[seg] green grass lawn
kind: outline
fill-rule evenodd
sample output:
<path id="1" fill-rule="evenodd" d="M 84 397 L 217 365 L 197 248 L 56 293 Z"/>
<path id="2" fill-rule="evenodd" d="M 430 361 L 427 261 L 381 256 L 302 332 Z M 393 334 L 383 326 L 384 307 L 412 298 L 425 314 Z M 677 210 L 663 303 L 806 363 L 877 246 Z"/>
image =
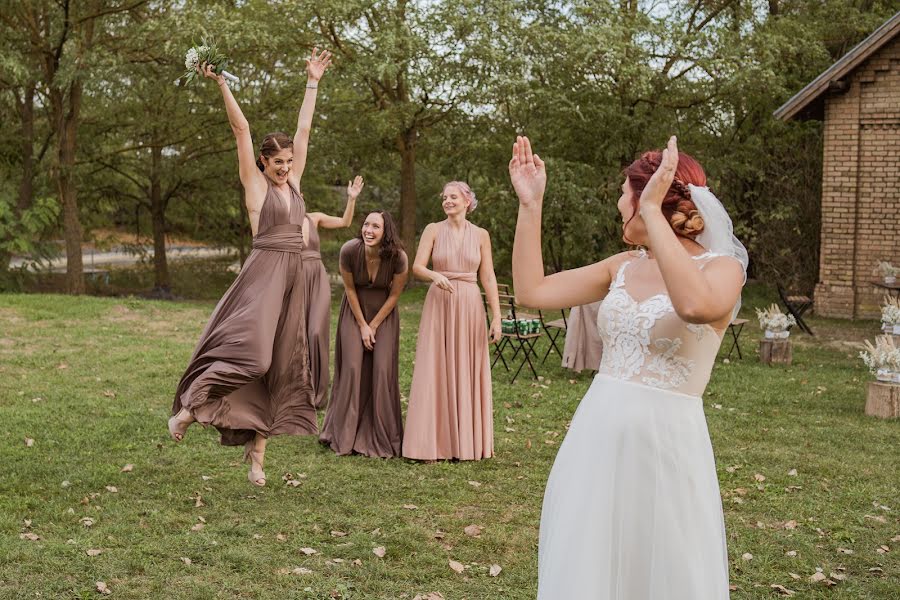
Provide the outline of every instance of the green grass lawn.
<path id="1" fill-rule="evenodd" d="M 96 581 L 106 582 L 113 598 L 283 598 L 408 599 L 438 591 L 446 600 L 524 599 L 536 596 L 538 524 L 545 480 L 569 420 L 591 379 L 587 373 L 577 376 L 547 361 L 540 384 L 523 377 L 512 386 L 503 370 L 494 372 L 496 459 L 473 463 L 418 464 L 406 461 L 335 456 L 311 438 L 277 438 L 270 442 L 266 468 L 269 484 L 264 490 L 249 485 L 239 449 L 218 446 L 216 431 L 193 427 L 180 445 L 167 438 L 166 423 L 174 390 L 213 303 L 170 303 L 122 298 L 76 298 L 54 295 L 0 295 L 0 525 L 0 598 L 97 598 Z M 744 360 L 718 361 L 705 400 L 726 514 L 733 599 L 780 597 L 773 583 L 795 591 L 797 598 L 900 599 L 900 424 L 863 416 L 865 386 L 870 377 L 856 357 L 856 344 L 877 332 L 877 323 L 813 320 L 816 337 L 796 336 L 793 367 L 776 369 L 760 365 L 754 351 L 758 329 L 750 322 L 743 337 Z M 401 391 L 408 392 L 423 289 L 417 287 L 402 297 Z M 772 300 L 766 289 L 748 289 L 745 313 Z M 818 568 L 837 585 L 809 581 Z M 476 538 L 463 531 L 469 524 L 484 527 Z M 292 487 L 281 480 L 287 473 L 301 484 Z M 449 568 L 451 560 L 466 566 L 461 574 Z M 491 564 L 503 567 L 498 577 L 489 575 Z"/>

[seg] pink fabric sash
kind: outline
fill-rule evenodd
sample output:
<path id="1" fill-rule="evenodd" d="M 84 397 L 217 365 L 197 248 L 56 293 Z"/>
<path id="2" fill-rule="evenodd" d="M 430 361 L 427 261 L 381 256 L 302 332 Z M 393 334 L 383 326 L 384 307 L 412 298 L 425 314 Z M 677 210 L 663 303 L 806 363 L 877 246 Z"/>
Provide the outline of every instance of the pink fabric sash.
<path id="1" fill-rule="evenodd" d="M 439 271 L 440 274 L 444 276 L 449 280 L 475 284 L 477 283 L 477 273 L 461 272 L 447 272 Z"/>

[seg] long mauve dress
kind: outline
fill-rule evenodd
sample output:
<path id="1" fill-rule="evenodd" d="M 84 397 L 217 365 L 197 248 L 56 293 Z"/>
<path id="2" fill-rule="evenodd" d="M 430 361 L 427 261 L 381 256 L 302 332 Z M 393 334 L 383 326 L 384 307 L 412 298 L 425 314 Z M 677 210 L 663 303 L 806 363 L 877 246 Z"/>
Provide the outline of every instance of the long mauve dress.
<path id="1" fill-rule="evenodd" d="M 306 216 L 309 228 L 305 247 L 301 255 L 303 262 L 303 283 L 306 294 L 307 335 L 312 381 L 315 392 L 314 404 L 316 408 L 324 408 L 327 402 L 327 394 L 329 382 L 329 348 L 331 297 L 330 281 L 321 258 L 320 247 L 320 239 L 315 224 Z"/>
<path id="2" fill-rule="evenodd" d="M 425 460 L 450 459 L 476 460 L 491 457 L 493 453 L 492 386 L 485 312 L 477 283 L 477 272 L 481 262 L 478 228 L 467 221 L 461 243 L 454 240 L 448 222 L 439 223 L 432 253 L 432 268 L 450 279 L 454 292 L 450 293 L 432 284 L 425 299 L 419 330 L 403 448 L 403 457 Z"/>
<path id="3" fill-rule="evenodd" d="M 305 328 L 306 303 L 301 252 L 303 248 L 302 224 L 305 214 L 305 205 L 301 195 L 291 188 L 290 208 L 269 181 L 252 250 L 238 276 L 214 310 L 177 389 L 172 410 L 174 415 L 184 406 L 202 425 L 213 425 L 220 431 L 223 445 L 242 445 L 259 433 L 265 436 L 315 434 L 317 429 Z"/>
<path id="4" fill-rule="evenodd" d="M 396 307 L 378 327 L 374 349 L 368 352 L 363 345 L 359 328 L 353 315 L 345 292 L 341 305 L 336 336 L 334 378 L 332 385 L 331 396 L 320 439 L 339 455 L 355 453 L 375 457 L 394 457 L 400 455 L 403 434 L 398 377 L 398 359 L 400 322 Z M 352 274 L 361 310 L 367 322 L 372 320 L 387 300 L 394 275 L 407 271 L 407 256 L 401 250 L 393 261 L 382 260 L 374 281 L 370 281 L 365 258 L 365 246 L 361 239 L 354 239 L 344 244 L 340 253 L 340 266 Z"/>

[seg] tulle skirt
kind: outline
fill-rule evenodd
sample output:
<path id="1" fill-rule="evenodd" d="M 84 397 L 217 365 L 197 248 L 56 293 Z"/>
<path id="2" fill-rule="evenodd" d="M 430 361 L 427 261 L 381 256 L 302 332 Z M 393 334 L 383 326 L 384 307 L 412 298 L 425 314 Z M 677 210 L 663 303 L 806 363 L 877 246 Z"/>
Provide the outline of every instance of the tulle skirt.
<path id="1" fill-rule="evenodd" d="M 552 468 L 545 493 L 540 528 L 538 600 L 724 600 L 729 597 L 728 566 L 723 513 L 711 444 L 700 398 L 598 375 L 580 404 Z"/>

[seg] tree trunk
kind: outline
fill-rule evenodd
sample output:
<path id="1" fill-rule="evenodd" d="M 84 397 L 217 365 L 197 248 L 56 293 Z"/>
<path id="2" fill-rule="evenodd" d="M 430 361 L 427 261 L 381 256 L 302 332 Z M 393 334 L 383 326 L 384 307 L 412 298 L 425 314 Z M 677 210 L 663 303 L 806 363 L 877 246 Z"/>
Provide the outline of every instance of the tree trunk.
<path id="1" fill-rule="evenodd" d="M 397 146 L 401 156 L 399 224 L 401 238 L 408 256 L 415 256 L 416 215 L 416 185 L 415 169 L 417 128 L 411 127 L 397 137 Z"/>
<path id="2" fill-rule="evenodd" d="M 153 239 L 154 243 L 154 258 L 155 276 L 154 293 L 165 296 L 169 295 L 171 291 L 166 252 L 166 237 L 165 202 L 162 197 L 160 178 L 161 172 L 162 146 L 152 146 L 151 151 L 150 194 Z"/>
<path id="3" fill-rule="evenodd" d="M 64 92 L 60 89 L 53 95 L 57 97 L 59 119 L 56 124 L 58 140 L 58 191 L 63 210 L 63 219 L 67 261 L 66 280 L 67 292 L 71 294 L 83 294 L 85 290 L 81 245 L 83 232 L 78 213 L 77 192 L 74 173 L 76 154 L 76 137 L 81 103 L 82 83 L 76 78 L 69 86 L 68 101 L 64 107 Z"/>

